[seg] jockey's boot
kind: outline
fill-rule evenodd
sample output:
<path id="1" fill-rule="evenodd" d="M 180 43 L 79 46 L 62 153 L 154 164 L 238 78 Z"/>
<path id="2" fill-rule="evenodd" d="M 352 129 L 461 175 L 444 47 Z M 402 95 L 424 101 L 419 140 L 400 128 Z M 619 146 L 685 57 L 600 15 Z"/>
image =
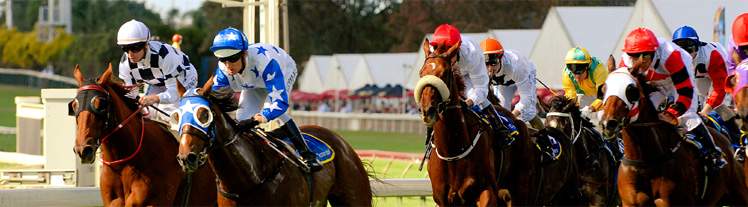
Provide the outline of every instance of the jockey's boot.
<path id="1" fill-rule="evenodd" d="M 623 148 L 623 144 L 620 138 L 612 138 L 610 139 L 605 140 L 605 143 L 610 150 L 613 156 L 616 161 L 620 160 L 623 156 L 624 153 Z"/>
<path id="2" fill-rule="evenodd" d="M 292 119 L 285 123 L 283 127 L 286 132 L 290 135 L 290 138 L 295 147 L 299 150 L 300 154 L 304 160 L 304 161 L 310 168 L 311 172 L 315 172 L 321 170 L 322 166 L 320 162 L 317 159 L 315 154 L 309 150 L 308 146 L 305 141 L 304 141 L 300 130 Z"/>
<path id="3" fill-rule="evenodd" d="M 723 158 L 721 149 L 716 145 L 711 135 L 703 122 L 689 133 L 691 133 L 696 136 L 696 137 L 706 150 L 706 154 L 704 156 L 708 169 L 708 173 L 712 174 L 717 172 L 727 164 L 726 160 Z"/>
<path id="4" fill-rule="evenodd" d="M 735 154 L 734 156 L 736 160 L 740 162 L 744 162 L 746 158 L 746 148 L 748 144 L 748 134 L 744 133 L 745 132 L 741 130 L 741 134 L 739 135 L 738 142 L 738 146 L 736 150 L 735 149 Z"/>
<path id="5" fill-rule="evenodd" d="M 490 105 L 479 112 L 487 116 L 491 125 L 494 130 L 494 134 L 507 138 L 498 142 L 494 142 L 496 147 L 505 147 L 511 145 L 515 140 L 519 133 L 516 127 L 511 120 L 503 116 L 491 105 Z"/>

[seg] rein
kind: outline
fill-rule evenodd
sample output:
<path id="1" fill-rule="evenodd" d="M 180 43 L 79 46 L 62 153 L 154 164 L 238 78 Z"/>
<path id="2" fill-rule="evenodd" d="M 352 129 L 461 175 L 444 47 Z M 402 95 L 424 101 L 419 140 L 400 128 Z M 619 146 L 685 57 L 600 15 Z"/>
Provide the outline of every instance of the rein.
<path id="1" fill-rule="evenodd" d="M 559 117 L 565 117 L 570 119 L 571 121 L 571 134 L 573 138 L 572 140 L 572 144 L 576 143 L 576 142 L 582 133 L 582 122 L 580 121 L 579 125 L 579 130 L 575 130 L 574 118 L 569 114 L 571 113 L 553 112 L 548 112 L 546 115 L 546 117 L 552 116 Z M 575 136 L 575 131 L 577 132 Z"/>
<path id="2" fill-rule="evenodd" d="M 141 129 L 140 138 L 138 142 L 138 146 L 134 152 L 130 155 L 125 158 L 112 161 L 106 161 L 102 154 L 102 163 L 109 166 L 123 163 L 129 161 L 135 157 L 141 151 L 144 137 L 145 126 L 144 121 L 144 117 L 148 114 L 144 114 L 140 117 L 141 121 Z M 124 127 L 124 125 L 134 118 L 136 114 L 141 111 L 144 107 L 143 105 L 139 105 L 139 107 L 135 110 L 125 119 L 118 124 L 113 130 L 108 133 L 102 138 L 97 140 L 97 148 L 108 140 L 113 134 L 119 130 Z M 106 94 L 108 100 L 111 94 L 101 86 L 96 84 L 89 84 L 82 86 L 78 89 L 78 92 L 92 90 L 100 92 Z M 105 128 L 109 128 L 109 117 L 111 106 L 112 105 L 108 105 L 107 113 L 105 123 Z"/>

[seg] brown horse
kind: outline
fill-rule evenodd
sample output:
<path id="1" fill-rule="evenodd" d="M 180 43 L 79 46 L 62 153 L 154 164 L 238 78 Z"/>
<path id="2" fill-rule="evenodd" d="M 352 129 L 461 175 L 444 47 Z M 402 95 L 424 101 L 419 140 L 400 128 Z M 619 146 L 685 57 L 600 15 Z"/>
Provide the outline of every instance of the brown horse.
<path id="1" fill-rule="evenodd" d="M 523 122 L 518 120 L 508 110 L 497 107 L 500 112 L 509 116 L 519 129 L 519 139 L 507 149 L 494 148 L 495 137 L 489 124 L 483 121 L 480 116 L 472 111 L 464 100 L 465 86 L 459 70 L 454 66 L 458 58 L 459 44 L 449 47 L 442 45 L 436 46 L 433 53 L 427 40 L 422 44 L 426 57 L 414 95 L 422 112 L 423 120 L 427 126 L 433 129 L 430 142 L 433 147 L 429 159 L 428 172 L 431 180 L 434 200 L 439 206 L 494 206 L 498 203 L 520 205 L 564 203 L 562 189 L 576 190 L 572 180 L 575 170 L 573 163 L 570 142 L 560 131 L 554 129 L 542 130 L 531 134 Z M 537 138 L 547 135 L 558 138 L 567 153 L 563 153 L 560 159 L 547 165 L 540 165 L 540 153 L 536 148 Z M 489 97 L 495 103 L 495 97 Z"/>
<path id="2" fill-rule="evenodd" d="M 220 192 L 223 198 L 218 200 L 220 206 L 248 205 L 257 206 L 325 206 L 328 201 L 334 206 L 372 206 L 372 195 L 368 175 L 360 159 L 350 145 L 339 135 L 327 129 L 317 126 L 302 126 L 301 131 L 325 141 L 334 152 L 334 159 L 324 165 L 323 169 L 311 174 L 305 172 L 299 167 L 300 163 L 296 160 L 270 146 L 268 140 L 261 137 L 264 132 L 252 128 L 252 133 L 235 133 L 235 122 L 212 101 L 226 101 L 205 98 L 204 94 L 209 93 L 213 83 L 211 78 L 195 95 L 186 97 L 186 100 L 195 99 L 204 100 L 206 104 L 194 112 L 197 120 L 209 127 L 210 131 L 202 131 L 193 125 L 185 124 L 181 126 L 181 139 L 178 156 L 185 171 L 192 171 L 207 161 L 218 176 Z M 181 106 L 180 110 L 184 111 L 186 106 Z M 277 142 L 281 146 L 285 145 Z"/>
<path id="3" fill-rule="evenodd" d="M 191 188 L 191 196 L 188 201 L 188 205 L 214 205 L 216 201 L 215 175 L 207 168 L 198 169 L 192 176 L 191 187 L 184 185 L 185 176 L 175 158 L 177 154 L 178 144 L 166 126 L 145 118 L 140 113 L 136 102 L 125 97 L 127 90 L 118 84 L 110 81 L 112 72 L 111 63 L 104 73 L 97 79 L 86 80 L 77 65 L 74 71 L 74 76 L 79 85 L 77 96 L 69 105 L 69 111 L 76 116 L 77 127 L 74 151 L 80 158 L 82 163 L 93 163 L 97 149 L 101 147 L 103 165 L 100 177 L 100 186 L 102 199 L 104 206 L 144 206 L 149 205 L 168 206 L 180 204 L 186 190 Z"/>
<path id="4" fill-rule="evenodd" d="M 734 93 L 736 109 L 737 109 L 737 120 L 741 135 L 739 139 L 740 147 L 744 148 L 742 156 L 744 157 L 748 157 L 748 150 L 745 150 L 746 146 L 742 143 L 744 138 L 745 140 L 748 135 L 748 90 L 745 88 L 738 88 Z M 744 175 L 748 178 L 748 165 L 744 160 L 743 167 Z M 747 71 L 739 70 L 735 73 L 742 73 L 735 76 L 748 75 Z M 745 185 L 748 186 L 748 179 L 746 179 Z"/>
<path id="5" fill-rule="evenodd" d="M 560 96 L 555 96 L 551 99 L 550 110 L 546 118 L 546 126 L 551 127 L 558 128 L 571 138 L 574 146 L 576 165 L 578 169 L 581 190 L 584 196 L 583 199 L 589 206 L 612 206 L 618 203 L 617 193 L 615 183 L 615 175 L 618 164 L 613 154 L 607 149 L 605 141 L 586 117 L 582 117 L 578 105 L 572 100 L 562 95 Z"/>
<path id="6" fill-rule="evenodd" d="M 624 206 L 632 206 L 655 205 L 660 206 L 683 205 L 702 205 L 715 206 L 721 200 L 731 205 L 747 205 L 748 191 L 744 185 L 734 185 L 734 183 L 744 183 L 744 178 L 738 165 L 731 156 L 727 156 L 729 164 L 720 171 L 718 175 L 705 177 L 703 161 L 699 159 L 699 151 L 685 140 L 672 124 L 659 120 L 658 113 L 649 99 L 649 92 L 655 90 L 646 85 L 645 77 L 633 77 L 625 67 L 612 72 L 608 77 L 605 95 L 604 112 L 601 122 L 607 137 L 620 135 L 624 142 L 624 157 L 618 171 L 618 188 L 620 198 Z M 713 129 L 709 129 L 716 142 L 726 153 L 732 153 L 728 140 Z M 723 198 L 726 193 L 730 195 Z"/>

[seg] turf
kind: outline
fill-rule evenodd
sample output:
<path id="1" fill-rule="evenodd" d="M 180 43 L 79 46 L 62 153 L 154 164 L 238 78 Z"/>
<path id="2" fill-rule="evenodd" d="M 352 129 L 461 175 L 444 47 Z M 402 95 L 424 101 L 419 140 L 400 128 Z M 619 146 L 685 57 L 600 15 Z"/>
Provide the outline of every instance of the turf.
<path id="1" fill-rule="evenodd" d="M 15 117 L 16 113 L 15 96 L 40 96 L 41 90 L 37 88 L 31 88 L 15 86 L 4 85 L 0 84 L 0 126 L 14 127 L 16 126 Z"/>
<path id="2" fill-rule="evenodd" d="M 0 134 L 0 151 L 9 152 L 15 152 L 16 150 L 16 135 L 14 134 Z"/>
<path id="3" fill-rule="evenodd" d="M 424 137 L 416 134 L 391 133 L 385 132 L 352 131 L 336 131 L 356 149 L 371 149 L 388 151 L 421 153 L 424 148 Z"/>

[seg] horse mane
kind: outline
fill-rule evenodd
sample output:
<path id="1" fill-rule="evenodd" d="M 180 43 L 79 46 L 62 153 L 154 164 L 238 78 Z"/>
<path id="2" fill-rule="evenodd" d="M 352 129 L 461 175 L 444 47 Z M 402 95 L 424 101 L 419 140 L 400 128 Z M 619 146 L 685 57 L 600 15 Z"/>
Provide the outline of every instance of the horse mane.
<path id="1" fill-rule="evenodd" d="M 127 89 L 126 90 L 122 84 L 115 82 L 111 80 L 106 80 L 105 82 L 100 85 L 104 86 L 104 87 L 112 89 L 115 93 L 111 95 L 116 95 L 120 99 L 123 101 L 124 105 L 128 107 L 131 110 L 135 110 L 138 108 L 138 104 L 137 100 L 131 99 L 125 96 L 129 91 Z M 87 81 L 91 81 L 92 83 L 96 83 L 96 79 L 92 79 Z"/>
<path id="2" fill-rule="evenodd" d="M 553 97 L 550 102 L 550 111 L 569 113 L 573 117 L 578 118 L 581 122 L 582 126 L 585 127 L 594 128 L 594 126 L 589 119 L 589 118 L 581 116 L 580 110 L 575 101 L 563 95 L 559 95 Z"/>

